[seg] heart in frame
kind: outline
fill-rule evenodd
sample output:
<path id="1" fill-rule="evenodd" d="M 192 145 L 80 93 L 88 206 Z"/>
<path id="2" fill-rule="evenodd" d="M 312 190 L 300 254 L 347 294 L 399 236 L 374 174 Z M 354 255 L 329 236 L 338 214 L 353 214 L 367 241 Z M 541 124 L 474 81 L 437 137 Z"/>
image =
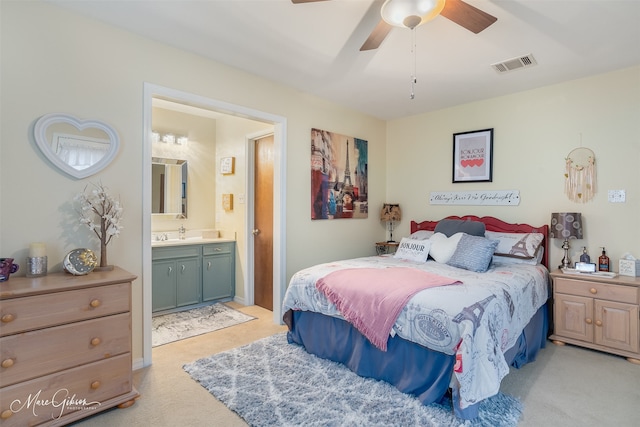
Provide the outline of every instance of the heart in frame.
<path id="1" fill-rule="evenodd" d="M 113 160 L 119 148 L 119 138 L 117 132 L 112 127 L 105 123 L 97 120 L 82 120 L 70 115 L 58 113 L 51 113 L 43 116 L 36 121 L 34 129 L 35 142 L 46 158 L 55 166 L 63 172 L 75 178 L 80 179 L 93 175 L 102 170 Z"/>

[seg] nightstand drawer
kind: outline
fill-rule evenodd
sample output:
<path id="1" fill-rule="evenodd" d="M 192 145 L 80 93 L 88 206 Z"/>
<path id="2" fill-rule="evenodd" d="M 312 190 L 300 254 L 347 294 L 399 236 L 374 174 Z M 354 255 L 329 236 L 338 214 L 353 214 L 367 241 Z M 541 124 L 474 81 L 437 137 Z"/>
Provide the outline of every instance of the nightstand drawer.
<path id="1" fill-rule="evenodd" d="M 637 304 L 639 300 L 638 296 L 639 288 L 636 287 L 594 282 L 590 281 L 575 280 L 560 278 L 555 278 L 554 285 L 556 292 L 566 294 L 596 298 L 606 300 L 633 304 Z"/>
<path id="2" fill-rule="evenodd" d="M 112 285 L 100 286 L 83 289 L 39 295 L 0 301 L 0 337 L 16 333 L 93 318 L 130 311 L 131 283 L 125 283 Z"/>

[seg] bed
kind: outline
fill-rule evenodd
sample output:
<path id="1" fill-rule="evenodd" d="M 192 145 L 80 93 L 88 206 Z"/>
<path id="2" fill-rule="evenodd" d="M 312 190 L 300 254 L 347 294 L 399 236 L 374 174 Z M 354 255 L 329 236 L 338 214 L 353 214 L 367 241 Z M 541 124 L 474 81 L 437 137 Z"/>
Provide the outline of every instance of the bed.
<path id="1" fill-rule="evenodd" d="M 430 257 L 418 260 L 398 254 L 367 257 L 321 264 L 301 270 L 292 277 L 283 302 L 284 320 L 288 327 L 288 341 L 303 346 L 309 353 L 344 364 L 359 375 L 389 382 L 401 391 L 413 395 L 426 405 L 433 403 L 450 404 L 458 418 L 469 419 L 477 418 L 480 402 L 498 393 L 501 380 L 512 366 L 517 368 L 534 360 L 539 350 L 544 347 L 547 340 L 549 288 L 547 239 L 548 226 L 535 227 L 525 224 L 509 224 L 496 218 L 467 215 L 462 217 L 451 216 L 438 221 L 411 222 L 411 240 L 403 238 L 399 249 L 430 246 Z M 385 277 L 403 278 L 401 287 L 398 279 L 386 284 L 391 291 L 422 279 L 434 282 L 427 288 L 416 287 L 398 310 L 370 304 L 368 311 L 375 311 L 373 320 L 358 317 L 362 313 L 349 311 L 351 304 L 365 299 L 348 295 L 363 288 L 379 289 Z M 328 289 L 329 279 L 346 281 L 343 295 Z M 388 332 L 372 331 L 366 328 L 367 323 L 384 323 L 390 324 Z M 478 257 L 486 261 L 488 251 L 490 258 L 485 272 L 475 266 Z M 515 242 L 510 252 L 505 254 L 504 242 Z M 473 232 L 456 228 L 466 224 L 475 227 Z M 442 262 L 443 247 L 447 247 L 447 262 Z M 354 274 L 367 280 L 352 279 Z"/>

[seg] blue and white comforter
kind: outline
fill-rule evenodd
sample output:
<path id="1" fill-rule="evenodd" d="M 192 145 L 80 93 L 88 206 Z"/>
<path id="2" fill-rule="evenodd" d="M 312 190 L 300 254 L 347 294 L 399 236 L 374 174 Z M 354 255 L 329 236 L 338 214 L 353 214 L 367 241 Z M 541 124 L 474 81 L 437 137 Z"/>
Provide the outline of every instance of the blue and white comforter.
<path id="1" fill-rule="evenodd" d="M 493 264 L 486 273 L 477 273 L 430 261 L 426 263 L 415 263 L 390 256 L 378 256 L 339 261 L 317 265 L 297 272 L 292 278 L 283 302 L 283 313 L 290 309 L 317 312 L 342 319 L 340 312 L 315 286 L 316 281 L 327 274 L 345 268 L 368 268 L 413 267 L 462 281 L 461 285 L 444 286 L 423 290 L 410 299 L 395 322 L 392 332 L 405 339 L 437 351 L 456 356 L 456 366 L 451 385 L 460 389 L 460 403 L 463 408 L 496 394 L 499 390 L 501 380 L 510 370 L 503 353 L 514 345 L 525 327 L 539 308 L 547 302 L 549 284 L 548 271 L 544 266 L 523 264 Z"/>

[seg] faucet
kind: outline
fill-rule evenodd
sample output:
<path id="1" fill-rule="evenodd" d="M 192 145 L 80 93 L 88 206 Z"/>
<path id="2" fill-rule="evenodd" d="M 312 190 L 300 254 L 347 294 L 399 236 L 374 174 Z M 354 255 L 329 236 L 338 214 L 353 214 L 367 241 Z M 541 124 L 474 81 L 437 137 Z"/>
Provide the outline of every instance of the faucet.
<path id="1" fill-rule="evenodd" d="M 185 230 L 184 225 L 180 225 L 182 226 L 178 229 L 179 237 L 180 240 L 184 240 L 185 238 L 186 228 Z"/>

